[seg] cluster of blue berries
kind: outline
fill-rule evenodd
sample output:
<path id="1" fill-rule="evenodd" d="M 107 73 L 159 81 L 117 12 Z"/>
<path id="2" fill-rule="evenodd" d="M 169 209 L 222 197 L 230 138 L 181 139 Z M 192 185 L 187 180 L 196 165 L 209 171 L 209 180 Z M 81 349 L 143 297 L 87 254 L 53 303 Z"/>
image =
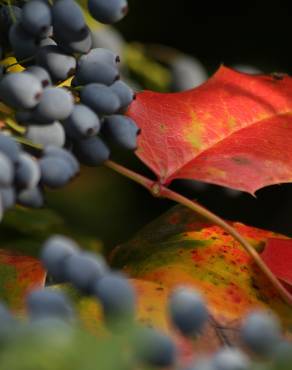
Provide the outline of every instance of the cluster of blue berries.
<path id="1" fill-rule="evenodd" d="M 0 117 L 4 125 L 0 134 L 0 214 L 16 202 L 24 206 L 39 207 L 43 205 L 43 187 L 58 188 L 64 186 L 79 172 L 79 162 L 91 166 L 97 166 L 109 159 L 112 146 L 132 151 L 137 148 L 137 136 L 140 131 L 134 121 L 123 114 L 135 96 L 133 90 L 121 80 L 118 65 L 120 57 L 112 51 L 104 48 L 92 48 L 92 34 L 87 24 L 81 7 L 73 0 L 57 0 L 53 2 L 42 0 L 31 0 L 15 5 L 0 5 L 0 24 L 1 34 L 0 59 L 12 54 L 25 69 L 20 72 L 9 72 L 9 68 L 2 66 L 0 73 Z M 88 0 L 88 9 L 94 18 L 103 23 L 112 23 L 121 19 L 128 12 L 127 0 Z M 65 81 L 67 86 L 60 86 Z"/>
<path id="2" fill-rule="evenodd" d="M 84 251 L 72 240 L 64 236 L 54 235 L 44 243 L 40 257 L 44 266 L 55 283 L 70 283 L 82 296 L 95 298 L 101 304 L 105 324 L 111 332 L 130 330 L 135 321 L 135 316 L 137 299 L 135 289 L 125 274 L 111 269 L 102 256 L 92 252 Z M 190 370 L 250 370 L 254 368 L 254 362 L 247 353 L 237 347 L 223 347 L 216 353 L 209 357 L 198 358 L 187 366 L 180 364 L 180 352 L 171 336 L 156 328 L 139 325 L 129 337 L 124 349 L 130 353 L 126 369 L 155 367 L 160 368 Z M 47 336 L 46 345 L 57 340 L 56 333 L 52 328 L 58 326 L 57 335 L 69 335 L 71 339 L 66 338 L 69 347 L 74 345 L 73 339 L 75 330 L 78 325 L 78 319 L 71 301 L 64 293 L 51 287 L 32 291 L 27 298 L 27 310 L 30 322 L 24 324 L 21 320 L 17 320 L 4 305 L 0 305 L 0 354 L 5 347 L 22 341 L 29 340 L 31 333 L 38 333 L 42 330 L 42 336 Z M 291 345 L 282 338 L 280 325 L 276 316 L 261 310 L 252 312 L 244 318 L 239 333 L 241 341 L 250 355 L 254 355 L 256 359 L 263 361 L 260 368 L 265 369 L 266 359 L 270 364 L 284 359 L 291 361 Z M 197 291 L 189 287 L 183 286 L 176 288 L 170 295 L 167 308 L 170 322 L 175 330 L 187 339 L 192 341 L 202 334 L 206 325 L 210 319 L 210 314 L 203 298 Z M 120 363 L 120 369 L 124 368 L 125 364 Z M 79 355 L 82 361 L 82 350 Z"/>

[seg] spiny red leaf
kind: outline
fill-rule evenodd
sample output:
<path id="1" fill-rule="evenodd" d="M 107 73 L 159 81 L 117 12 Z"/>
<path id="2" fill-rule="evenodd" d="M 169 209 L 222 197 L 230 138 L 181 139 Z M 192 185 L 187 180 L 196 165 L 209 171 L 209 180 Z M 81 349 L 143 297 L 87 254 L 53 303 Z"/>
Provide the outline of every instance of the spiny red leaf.
<path id="1" fill-rule="evenodd" d="M 180 93 L 164 94 L 147 91 L 140 93 L 130 107 L 128 115 L 134 119 L 142 130 L 139 140 L 137 154 L 139 158 L 155 172 L 161 183 L 166 184 L 177 178 L 195 179 L 253 193 L 262 187 L 273 184 L 292 181 L 292 78 L 287 76 L 279 78 L 274 76 L 253 76 L 237 72 L 222 66 L 216 74 L 205 83 L 197 88 Z"/>
<path id="2" fill-rule="evenodd" d="M 292 240 L 288 239 L 281 239 L 273 238 L 268 240 L 267 244 L 261 256 L 262 258 L 271 270 L 276 276 L 279 279 L 292 286 Z"/>

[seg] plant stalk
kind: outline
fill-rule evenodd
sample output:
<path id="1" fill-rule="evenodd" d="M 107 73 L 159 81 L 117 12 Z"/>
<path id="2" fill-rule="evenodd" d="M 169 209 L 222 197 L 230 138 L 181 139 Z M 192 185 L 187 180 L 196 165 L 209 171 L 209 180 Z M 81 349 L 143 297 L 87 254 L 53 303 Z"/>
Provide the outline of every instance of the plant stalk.
<path id="1" fill-rule="evenodd" d="M 23 64 L 24 63 L 31 61 L 35 58 L 35 56 L 32 56 L 28 57 L 19 61 L 17 61 L 9 65 L 4 66 L 5 70 L 7 71 L 12 67 Z M 13 20 L 14 24 L 16 22 L 16 18 L 14 23 L 14 21 Z"/>
<path id="2" fill-rule="evenodd" d="M 247 240 L 243 238 L 238 231 L 221 218 L 199 204 L 187 198 L 180 194 L 173 191 L 162 185 L 158 182 L 151 180 L 112 161 L 106 161 L 104 165 L 141 185 L 150 191 L 154 196 L 168 199 L 183 205 L 209 220 L 213 223 L 221 227 L 233 237 L 237 241 L 241 244 L 246 251 L 253 259 L 257 265 L 269 280 L 282 298 L 286 303 L 292 306 L 292 296 L 284 287 L 265 263 L 257 252 Z"/>
<path id="3" fill-rule="evenodd" d="M 18 142 L 23 145 L 27 146 L 27 147 L 41 151 L 43 150 L 43 146 L 39 144 L 34 143 L 28 139 L 24 138 L 26 137 L 18 136 L 14 136 L 13 138 Z"/>
<path id="4" fill-rule="evenodd" d="M 17 124 L 17 122 L 11 117 L 6 117 L 4 120 L 5 123 L 7 127 L 11 128 L 14 131 L 21 135 L 23 135 L 25 132 L 26 131 L 24 127 Z"/>
<path id="5" fill-rule="evenodd" d="M 149 179 L 119 164 L 115 162 L 109 160 L 104 163 L 106 167 L 110 168 L 116 172 L 128 178 L 141 185 L 147 189 L 151 192 L 153 191 L 151 190 L 155 184 L 155 181 Z"/>

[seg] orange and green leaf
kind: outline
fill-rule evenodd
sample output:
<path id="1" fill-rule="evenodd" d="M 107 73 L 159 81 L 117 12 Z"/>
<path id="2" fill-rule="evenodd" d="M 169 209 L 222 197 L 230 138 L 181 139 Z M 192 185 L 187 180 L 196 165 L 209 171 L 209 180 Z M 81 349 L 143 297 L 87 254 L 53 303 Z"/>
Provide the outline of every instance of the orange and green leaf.
<path id="1" fill-rule="evenodd" d="M 281 317 L 286 328 L 290 328 L 292 324 L 292 310 L 287 304 L 283 302 L 268 280 L 256 266 L 252 259 L 237 241 L 236 241 L 222 229 L 207 222 L 189 210 L 178 206 L 148 226 L 127 244 L 117 247 L 112 256 L 112 262 L 114 266 L 125 269 L 133 278 L 154 282 L 169 292 L 177 285 L 187 284 L 198 289 L 203 293 L 214 316 L 225 322 L 233 322 L 238 320 L 250 310 L 256 307 L 260 307 L 273 310 Z M 275 233 L 254 228 L 234 222 L 232 224 L 259 252 L 263 250 L 269 238 L 286 239 L 286 237 Z"/>
<path id="2" fill-rule="evenodd" d="M 32 257 L 25 256 L 5 250 L 0 249 L 0 297 L 2 301 L 9 305 L 10 308 L 14 310 L 22 310 L 24 306 L 25 298 L 28 292 L 34 289 L 39 288 L 44 286 L 46 273 L 41 265 L 40 261 Z"/>

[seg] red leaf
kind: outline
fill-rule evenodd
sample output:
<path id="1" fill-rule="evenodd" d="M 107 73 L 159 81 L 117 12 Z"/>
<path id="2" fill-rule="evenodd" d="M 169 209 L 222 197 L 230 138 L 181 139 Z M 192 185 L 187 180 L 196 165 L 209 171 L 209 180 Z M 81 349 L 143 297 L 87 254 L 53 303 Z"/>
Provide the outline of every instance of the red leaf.
<path id="1" fill-rule="evenodd" d="M 46 273 L 43 268 L 40 261 L 33 257 L 25 256 L 12 252 L 6 250 L 0 249 L 0 298 L 8 304 L 11 309 L 18 310 L 23 309 L 26 295 L 33 289 L 43 287 L 45 283 L 45 279 Z"/>
<path id="2" fill-rule="evenodd" d="M 141 160 L 153 170 L 164 185 L 177 178 L 195 179 L 253 193 L 258 189 L 273 184 L 292 181 L 292 78 L 287 76 L 279 78 L 271 76 L 253 76 L 237 72 L 222 66 L 216 74 L 205 83 L 197 88 L 180 93 L 164 94 L 147 91 L 140 93 L 130 107 L 128 115 L 134 119 L 142 130 L 139 140 L 137 154 Z"/>
<path id="3" fill-rule="evenodd" d="M 292 240 L 288 239 L 281 239 L 273 238 L 268 240 L 267 244 L 261 256 L 262 258 L 277 278 L 288 284 L 292 287 Z"/>

